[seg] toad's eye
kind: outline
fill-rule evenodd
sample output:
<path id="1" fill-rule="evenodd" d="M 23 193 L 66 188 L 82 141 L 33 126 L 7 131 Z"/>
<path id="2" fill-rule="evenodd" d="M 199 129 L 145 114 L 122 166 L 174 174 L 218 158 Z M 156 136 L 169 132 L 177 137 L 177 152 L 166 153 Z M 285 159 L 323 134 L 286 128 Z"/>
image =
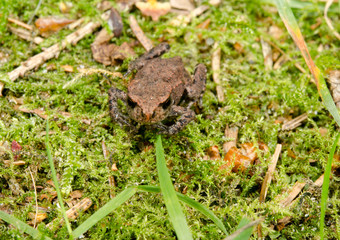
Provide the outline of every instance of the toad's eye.
<path id="1" fill-rule="evenodd" d="M 168 107 L 169 109 L 170 104 L 171 106 L 171 101 L 172 103 L 170 96 L 166 101 L 160 104 L 160 105 L 165 111 Z"/>
<path id="2" fill-rule="evenodd" d="M 129 97 L 128 96 L 127 103 L 131 108 L 133 108 L 138 104 L 136 103 Z"/>

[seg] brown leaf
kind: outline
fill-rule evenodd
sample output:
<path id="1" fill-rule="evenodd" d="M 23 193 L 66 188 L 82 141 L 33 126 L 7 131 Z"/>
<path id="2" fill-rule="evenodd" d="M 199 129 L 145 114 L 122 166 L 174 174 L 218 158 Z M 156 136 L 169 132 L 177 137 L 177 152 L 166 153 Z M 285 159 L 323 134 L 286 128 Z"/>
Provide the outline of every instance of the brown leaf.
<path id="1" fill-rule="evenodd" d="M 113 33 L 115 37 L 119 37 L 122 33 L 123 29 L 123 26 L 122 19 L 119 13 L 116 9 L 112 8 L 111 7 L 110 17 L 109 15 L 108 23 L 109 27 Z"/>
<path id="2" fill-rule="evenodd" d="M 151 16 L 152 20 L 154 21 L 158 21 L 159 17 L 164 15 L 168 13 L 171 9 L 171 7 L 170 3 L 166 2 L 164 3 L 160 3 L 155 0 L 149 0 L 145 3 L 146 2 L 138 2 L 135 4 L 137 8 L 141 11 L 143 15 L 147 16 Z"/>
<path id="3" fill-rule="evenodd" d="M 61 19 L 54 17 L 47 17 L 45 18 L 40 18 L 36 20 L 35 25 L 43 36 L 47 36 L 52 33 L 55 32 L 59 31 L 61 29 L 65 26 L 75 21 L 73 20 L 65 19 Z"/>
<path id="4" fill-rule="evenodd" d="M 101 45 L 93 44 L 92 43 L 91 48 L 93 56 L 93 57 L 96 61 L 101 63 L 105 65 L 116 65 L 121 61 L 122 61 L 127 58 L 134 56 L 135 54 L 134 52 L 127 43 L 123 43 L 121 46 L 117 46 L 114 44 L 99 44 Z"/>
<path id="5" fill-rule="evenodd" d="M 227 153 L 224 158 L 224 161 L 226 161 L 226 164 L 225 164 L 220 167 L 220 171 L 221 170 L 228 168 L 232 166 L 232 171 L 235 172 L 239 171 L 243 172 L 248 168 L 251 166 L 252 160 L 248 157 L 243 155 L 240 150 L 235 147 L 232 147 Z"/>

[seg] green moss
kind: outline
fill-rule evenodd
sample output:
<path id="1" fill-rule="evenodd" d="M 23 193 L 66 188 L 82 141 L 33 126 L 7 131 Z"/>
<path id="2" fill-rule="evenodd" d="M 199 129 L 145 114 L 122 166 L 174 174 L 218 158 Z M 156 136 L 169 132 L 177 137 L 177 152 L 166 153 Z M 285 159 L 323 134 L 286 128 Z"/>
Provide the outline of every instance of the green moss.
<path id="1" fill-rule="evenodd" d="M 174 136 L 163 136 L 163 143 L 170 173 L 177 191 L 186 191 L 186 195 L 191 197 L 208 207 L 223 220 L 229 233 L 233 231 L 243 217 L 254 219 L 260 216 L 267 216 L 262 226 L 264 236 L 280 239 L 301 239 L 312 238 L 318 230 L 319 196 L 305 193 L 291 209 L 280 209 L 276 197 L 286 191 L 297 181 L 315 181 L 322 173 L 333 140 L 337 131 L 334 122 L 320 101 L 316 88 L 310 81 L 309 74 L 300 73 L 291 60 L 277 70 L 265 71 L 259 38 L 263 37 L 271 39 L 289 56 L 305 67 L 303 59 L 285 30 L 281 41 L 277 41 L 266 34 L 266 29 L 273 24 L 285 29 L 277 14 L 267 10 L 269 5 L 251 1 L 231 1 L 210 9 L 186 25 L 172 26 L 173 13 L 163 16 L 159 22 L 152 22 L 150 18 L 142 16 L 136 8 L 132 11 L 145 33 L 155 44 L 164 40 L 170 42 L 171 50 L 165 57 L 181 56 L 188 70 L 192 73 L 197 63 L 205 63 L 208 67 L 207 89 L 203 98 L 203 109 L 183 131 Z M 23 221 L 28 221 L 28 212 L 34 212 L 34 202 L 27 202 L 26 197 L 35 197 L 28 166 L 32 170 L 37 185 L 43 187 L 37 195 L 47 193 L 48 181 L 51 177 L 45 151 L 45 120 L 36 115 L 15 110 L 12 98 L 22 98 L 26 109 L 44 109 L 49 116 L 54 116 L 50 122 L 52 153 L 65 199 L 70 200 L 69 192 L 80 189 L 85 197 L 90 197 L 95 204 L 71 226 L 75 228 L 109 200 L 112 193 L 117 194 L 128 186 L 139 184 L 158 185 L 154 150 L 155 132 L 148 131 L 133 135 L 109 119 L 107 91 L 112 84 L 125 89 L 126 80 L 115 79 L 111 82 L 100 76 L 93 75 L 82 78 L 68 89 L 62 87 L 78 73 L 66 73 L 62 70 L 61 65 L 72 65 L 75 69 L 80 66 L 125 72 L 129 61 L 125 61 L 120 67 L 105 67 L 93 60 L 90 47 L 96 34 L 84 38 L 75 46 L 69 46 L 55 59 L 51 59 L 38 69 L 30 72 L 13 82 L 8 82 L 0 99 L 0 143 L 16 141 L 24 148 L 20 158 L 27 163 L 23 166 L 6 167 L 1 158 L 13 158 L 13 154 L 1 155 L 0 168 L 1 206 Z M 175 234 L 170 223 L 160 194 L 138 193 L 125 204 L 84 234 L 87 239 L 151 239 L 175 239 Z M 68 35 L 72 31 L 64 29 L 45 40 L 41 46 L 35 46 L 16 37 L 6 29 L 6 18 L 10 14 L 26 23 L 32 16 L 37 3 L 30 1 L 10 1 L 0 16 L 1 51 L 9 53 L 8 61 L 0 65 L 1 74 L 14 70 L 22 62 Z M 206 149 L 214 145 L 218 146 L 223 157 L 222 148 L 225 141 L 224 132 L 226 125 L 239 127 L 238 142 L 265 142 L 271 151 L 260 157 L 260 163 L 251 169 L 252 175 L 245 173 L 232 173 L 228 175 L 218 169 L 222 161 L 205 160 Z M 294 10 L 312 55 L 320 69 L 325 73 L 332 69 L 339 68 L 339 47 L 324 21 L 314 30 L 310 28 L 317 17 L 322 18 L 323 13 L 309 8 Z M 185 206 L 185 211 L 195 239 L 223 239 L 222 232 L 201 214 Z M 336 177 L 331 180 L 329 206 L 326 216 L 326 233 L 329 240 L 339 235 L 339 185 Z M 281 143 L 283 148 L 265 204 L 259 204 L 259 194 L 264 175 L 277 143 Z M 226 99 L 219 103 L 216 96 L 216 85 L 212 80 L 211 62 L 212 44 L 217 41 L 222 50 L 220 77 Z M 99 13 L 94 6 L 100 1 L 77 1 L 65 17 L 75 19 L 81 16 L 89 20 L 99 20 Z M 275 122 L 281 117 L 295 117 L 307 111 L 309 118 L 299 127 L 290 131 L 281 131 L 281 125 Z M 124 26 L 123 35 L 112 40 L 116 45 L 136 40 L 128 24 L 129 13 L 122 12 Z M 56 1 L 43 1 L 37 16 L 61 15 Z M 7 239 L 31 239 L 1 221 L 0 235 Z M 38 204 L 51 209 L 46 224 L 58 216 L 55 203 L 45 199 Z M 285 216 L 292 216 L 292 222 L 281 231 L 269 227 Z M 11 177 L 18 182 L 23 192 L 17 196 L 10 190 L 8 182 Z M 67 234 L 66 227 L 57 231 L 56 239 L 64 239 Z M 201 29 L 196 26 L 207 19 L 212 20 L 208 29 Z M 56 64 L 56 70 L 46 71 L 46 64 Z M 104 158 L 102 146 L 103 141 L 110 155 Z M 139 55 L 145 51 L 140 45 L 133 48 Z M 242 53 L 235 50 L 234 43 L 240 44 L 243 49 Z M 115 178 L 115 186 L 110 186 L 108 180 L 111 175 Z M 328 48 L 320 52 L 317 50 L 321 43 Z M 118 171 L 111 171 L 112 162 L 117 165 Z M 328 129 L 325 136 L 321 135 L 320 128 Z M 71 117 L 63 117 L 60 112 L 69 112 Z M 92 121 L 90 125 L 83 123 L 84 119 Z M 336 12 L 330 12 L 329 16 L 334 19 Z M 46 229 L 41 223 L 39 229 Z"/>

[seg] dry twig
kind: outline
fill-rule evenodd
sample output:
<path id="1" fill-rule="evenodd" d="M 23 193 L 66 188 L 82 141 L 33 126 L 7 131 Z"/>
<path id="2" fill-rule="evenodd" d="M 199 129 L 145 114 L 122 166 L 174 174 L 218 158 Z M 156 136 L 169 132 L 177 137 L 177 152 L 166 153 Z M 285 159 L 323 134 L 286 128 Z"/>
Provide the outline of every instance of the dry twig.
<path id="1" fill-rule="evenodd" d="M 134 16 L 132 15 L 130 15 L 129 18 L 130 27 L 139 41 L 146 50 L 148 51 L 153 48 L 153 45 L 150 39 L 145 35 L 143 31 L 138 24 L 138 23 Z"/>
<path id="2" fill-rule="evenodd" d="M 290 191 L 289 195 L 284 199 L 281 202 L 280 200 L 280 204 L 283 206 L 281 207 L 289 207 L 294 199 L 297 197 L 302 190 L 306 184 L 305 182 L 299 182 L 297 181 L 294 185 Z"/>
<path id="3" fill-rule="evenodd" d="M 266 174 L 261 187 L 260 197 L 260 201 L 262 204 L 265 200 L 269 186 L 271 182 L 273 173 L 274 173 L 279 156 L 282 148 L 282 146 L 281 144 L 277 144 L 272 160 L 269 166 Z"/>
<path id="4" fill-rule="evenodd" d="M 33 27 L 32 26 L 20 21 L 21 20 L 19 20 L 12 18 L 7 18 L 8 22 L 14 23 L 15 24 L 26 29 L 30 31 L 33 31 Z"/>
<path id="5" fill-rule="evenodd" d="M 308 114 L 306 113 L 303 114 L 287 122 L 282 125 L 282 130 L 292 130 L 296 128 L 301 125 L 302 122 L 308 118 Z"/>
<path id="6" fill-rule="evenodd" d="M 9 26 L 8 25 L 9 30 L 14 34 L 23 39 L 28 41 L 32 41 L 36 44 L 39 44 L 44 41 L 44 39 L 40 37 L 32 37 L 32 33 L 24 29 L 20 28 L 16 28 Z"/>

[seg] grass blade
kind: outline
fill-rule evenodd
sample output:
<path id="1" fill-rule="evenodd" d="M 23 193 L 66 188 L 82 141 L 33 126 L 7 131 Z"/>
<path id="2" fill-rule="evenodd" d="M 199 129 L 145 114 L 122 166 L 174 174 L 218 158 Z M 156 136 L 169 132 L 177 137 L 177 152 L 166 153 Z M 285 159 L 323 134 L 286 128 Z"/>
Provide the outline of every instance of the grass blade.
<path id="1" fill-rule="evenodd" d="M 321 97 L 324 104 L 327 109 L 331 114 L 340 127 L 340 116 L 332 97 L 327 87 L 325 80 L 320 72 L 319 68 L 315 64 L 312 59 L 310 55 L 306 44 L 297 23 L 295 18 L 288 4 L 287 0 L 276 0 L 275 2 L 281 18 L 285 25 L 289 33 L 300 50 L 311 73 L 314 79 L 318 89 L 319 94 Z"/>
<path id="2" fill-rule="evenodd" d="M 327 203 L 329 186 L 330 178 L 332 163 L 335 151 L 340 137 L 340 132 L 336 137 L 336 138 L 331 149 L 328 159 L 324 175 L 324 180 L 322 188 L 321 201 L 321 206 L 320 225 L 320 238 L 323 239 L 324 239 L 324 221 L 326 209 L 326 205 Z"/>
<path id="3" fill-rule="evenodd" d="M 136 193 L 137 189 L 136 187 L 129 187 L 120 193 L 114 198 L 107 203 L 92 215 L 85 221 L 73 231 L 73 236 L 76 238 L 80 236 L 80 235 L 84 233 L 94 225 L 114 210 L 120 206 L 130 198 Z"/>
<path id="4" fill-rule="evenodd" d="M 192 239 L 191 232 L 189 228 L 184 214 L 182 210 L 179 202 L 174 188 L 171 181 L 169 172 L 168 171 L 165 160 L 161 137 L 159 134 L 156 141 L 156 151 L 157 167 L 159 178 L 161 191 L 165 202 L 166 207 L 170 217 L 170 221 L 171 221 L 174 227 L 177 236 L 179 240 L 187 240 Z"/>
<path id="5" fill-rule="evenodd" d="M 35 229 L 24 222 L 7 213 L 3 211 L 0 211 L 0 219 L 1 219 L 11 224 L 20 230 L 30 235 L 32 238 L 37 239 L 43 239 L 50 240 L 52 239 L 48 237 L 43 235 L 41 232 Z"/>
<path id="6" fill-rule="evenodd" d="M 45 141 L 47 154 L 51 171 L 52 179 L 56 189 L 57 195 L 61 210 L 67 229 L 69 233 L 70 239 L 73 239 L 71 226 L 67 216 L 65 208 L 63 203 L 63 199 L 61 193 L 58 181 L 56 172 L 51 154 L 50 146 L 49 141 L 49 123 L 47 119 L 46 124 L 46 137 Z"/>
<path id="7" fill-rule="evenodd" d="M 228 234 L 228 233 L 225 227 L 220 219 L 211 211 L 208 208 L 194 200 L 187 196 L 180 193 L 176 192 L 178 199 L 186 204 L 200 212 L 214 222 L 216 226 L 222 230 L 227 236 Z M 151 192 L 160 193 L 161 191 L 159 187 L 142 185 L 137 187 L 140 190 Z"/>

